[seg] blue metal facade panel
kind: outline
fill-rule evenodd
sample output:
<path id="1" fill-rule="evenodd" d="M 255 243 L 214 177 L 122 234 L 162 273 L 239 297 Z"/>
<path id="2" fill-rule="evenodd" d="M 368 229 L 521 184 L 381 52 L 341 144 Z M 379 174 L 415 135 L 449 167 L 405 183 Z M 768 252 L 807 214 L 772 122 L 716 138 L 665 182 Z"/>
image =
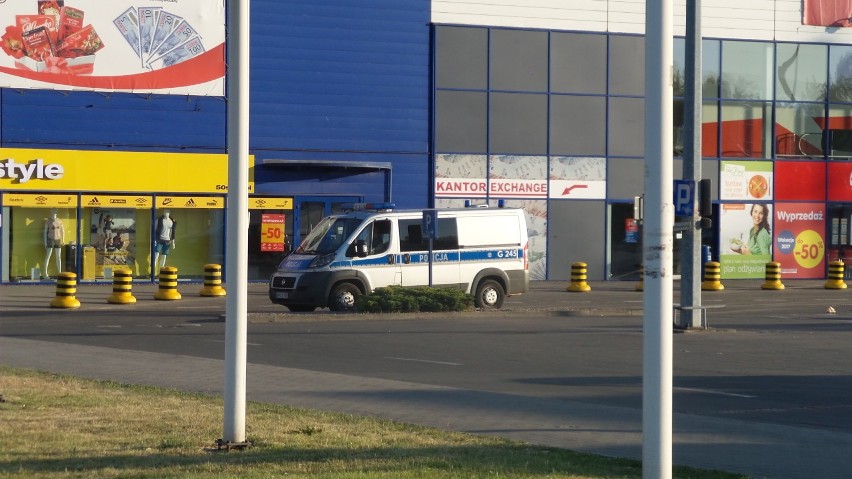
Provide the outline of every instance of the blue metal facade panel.
<path id="1" fill-rule="evenodd" d="M 355 2 L 344 0 L 325 1 L 320 4 L 310 1 L 267 1 L 253 1 L 252 48 L 252 144 L 258 149 L 310 150 L 387 153 L 392 152 L 429 154 L 429 2 L 424 0 L 374 0 Z"/>
<path id="2" fill-rule="evenodd" d="M 225 145 L 225 102 L 223 98 L 158 95 L 139 95 L 111 93 L 3 89 L 2 94 L 2 147 L 69 149 L 107 149 L 170 151 L 182 150 L 223 152 Z"/>

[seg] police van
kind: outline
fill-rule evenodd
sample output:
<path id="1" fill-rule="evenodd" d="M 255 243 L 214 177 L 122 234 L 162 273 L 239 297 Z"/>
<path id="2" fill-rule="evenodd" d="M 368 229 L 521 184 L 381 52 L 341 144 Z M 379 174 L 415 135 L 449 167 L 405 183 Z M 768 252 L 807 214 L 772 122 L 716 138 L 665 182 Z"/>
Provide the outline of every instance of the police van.
<path id="1" fill-rule="evenodd" d="M 507 295 L 525 293 L 529 289 L 528 240 L 525 214 L 522 209 L 474 207 L 461 208 L 395 211 L 392 204 L 354 204 L 351 211 L 326 217 L 304 238 L 299 247 L 283 259 L 270 279 L 269 299 L 295 312 L 307 312 L 323 306 L 338 312 L 353 309 L 357 298 L 379 288 L 393 285 L 414 286 L 456 287 L 474 295 L 476 307 L 487 309 L 499 309 Z"/>

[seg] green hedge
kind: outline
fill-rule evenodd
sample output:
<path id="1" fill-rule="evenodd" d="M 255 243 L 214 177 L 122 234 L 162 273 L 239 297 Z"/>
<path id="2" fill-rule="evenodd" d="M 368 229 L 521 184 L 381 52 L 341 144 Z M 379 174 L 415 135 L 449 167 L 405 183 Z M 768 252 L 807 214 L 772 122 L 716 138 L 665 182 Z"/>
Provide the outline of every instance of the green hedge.
<path id="1" fill-rule="evenodd" d="M 459 289 L 442 287 L 435 288 L 425 287 L 411 287 L 392 286 L 383 288 L 378 288 L 371 294 L 359 297 L 356 303 L 356 311 L 368 313 L 413 312 L 432 312 L 465 311 L 473 308 L 474 300 L 473 296 Z"/>

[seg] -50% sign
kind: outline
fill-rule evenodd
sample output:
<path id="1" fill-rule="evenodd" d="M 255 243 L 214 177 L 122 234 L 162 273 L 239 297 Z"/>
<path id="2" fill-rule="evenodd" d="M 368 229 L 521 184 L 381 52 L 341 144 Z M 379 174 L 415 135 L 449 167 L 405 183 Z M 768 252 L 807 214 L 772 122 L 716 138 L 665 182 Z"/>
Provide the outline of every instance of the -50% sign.
<path id="1" fill-rule="evenodd" d="M 262 218 L 260 236 L 261 246 L 260 250 L 263 252 L 283 252 L 285 244 L 285 214 L 263 214 Z"/>

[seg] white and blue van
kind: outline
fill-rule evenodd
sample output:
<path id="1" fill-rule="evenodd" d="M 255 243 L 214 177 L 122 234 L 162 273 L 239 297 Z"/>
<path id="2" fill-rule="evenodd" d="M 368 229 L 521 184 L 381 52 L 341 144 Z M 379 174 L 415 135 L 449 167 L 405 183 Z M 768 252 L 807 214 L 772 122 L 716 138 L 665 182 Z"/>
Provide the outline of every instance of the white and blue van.
<path id="1" fill-rule="evenodd" d="M 325 217 L 304 239 L 298 248 L 284 258 L 270 279 L 269 297 L 272 302 L 283 305 L 295 312 L 308 312 L 320 307 L 341 311 L 353 309 L 357 298 L 379 288 L 393 285 L 416 286 L 456 287 L 474 295 L 476 307 L 487 309 L 499 309 L 507 295 L 524 293 L 529 289 L 528 238 L 525 214 L 522 209 L 474 207 L 467 208 L 395 211 L 391 204 L 355 204 L 348 213 Z M 430 227 L 432 259 L 430 263 L 430 234 L 423 234 L 426 216 L 437 219 L 437 224 Z"/>

